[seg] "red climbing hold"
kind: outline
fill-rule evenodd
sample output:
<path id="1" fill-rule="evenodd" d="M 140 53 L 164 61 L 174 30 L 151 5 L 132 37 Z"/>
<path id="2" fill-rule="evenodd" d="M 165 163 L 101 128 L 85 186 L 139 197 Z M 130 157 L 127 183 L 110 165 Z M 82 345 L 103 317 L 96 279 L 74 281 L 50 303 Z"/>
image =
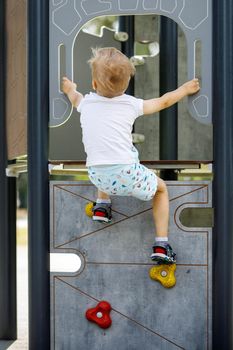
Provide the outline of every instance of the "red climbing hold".
<path id="1" fill-rule="evenodd" d="M 109 328 L 111 325 L 112 321 L 110 317 L 111 305 L 106 301 L 100 301 L 95 308 L 88 309 L 86 312 L 86 318 L 90 321 L 95 323 L 100 327 L 104 329 Z"/>

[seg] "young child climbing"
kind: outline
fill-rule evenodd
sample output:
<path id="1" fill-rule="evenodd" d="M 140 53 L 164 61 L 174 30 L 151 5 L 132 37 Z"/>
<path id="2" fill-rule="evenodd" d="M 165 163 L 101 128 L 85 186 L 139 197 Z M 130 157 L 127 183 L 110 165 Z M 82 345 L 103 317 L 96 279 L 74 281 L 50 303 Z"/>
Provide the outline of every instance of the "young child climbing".
<path id="1" fill-rule="evenodd" d="M 175 263 L 175 255 L 168 241 L 169 207 L 169 200 L 167 188 L 165 182 L 161 179 L 151 170 L 140 164 L 137 151 L 132 142 L 132 128 L 136 118 L 142 115 L 149 115 L 169 107 L 188 95 L 194 94 L 200 90 L 198 78 L 187 82 L 174 91 L 169 92 L 158 98 L 144 100 L 125 94 L 131 77 L 135 75 L 135 68 L 129 59 L 116 48 L 109 47 L 105 48 L 93 49 L 93 55 L 89 62 L 92 72 L 92 86 L 95 91 L 84 96 L 75 89 L 77 85 L 64 76 L 62 84 L 62 88 L 72 104 L 81 114 L 80 118 L 82 130 L 83 142 L 87 158 L 86 163 L 90 180 L 98 188 L 98 196 L 93 208 L 93 220 L 108 222 L 112 219 L 111 208 L 111 195 L 130 196 L 146 201 L 152 200 L 153 215 L 156 231 L 151 259 L 160 263 Z"/>

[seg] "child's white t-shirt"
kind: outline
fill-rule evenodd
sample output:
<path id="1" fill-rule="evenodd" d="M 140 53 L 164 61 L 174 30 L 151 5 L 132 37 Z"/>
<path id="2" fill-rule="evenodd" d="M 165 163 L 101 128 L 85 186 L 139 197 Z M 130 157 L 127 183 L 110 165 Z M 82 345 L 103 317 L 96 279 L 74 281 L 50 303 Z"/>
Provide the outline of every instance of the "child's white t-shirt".
<path id="1" fill-rule="evenodd" d="M 81 114 L 80 118 L 82 130 L 82 138 L 87 158 L 86 165 L 91 166 L 113 164 L 130 164 L 135 163 L 135 149 L 132 142 L 132 128 L 136 118 L 143 114 L 143 100 L 129 95 L 125 94 L 112 98 L 103 97 L 95 93 L 89 93 L 82 99 L 77 109 Z"/>

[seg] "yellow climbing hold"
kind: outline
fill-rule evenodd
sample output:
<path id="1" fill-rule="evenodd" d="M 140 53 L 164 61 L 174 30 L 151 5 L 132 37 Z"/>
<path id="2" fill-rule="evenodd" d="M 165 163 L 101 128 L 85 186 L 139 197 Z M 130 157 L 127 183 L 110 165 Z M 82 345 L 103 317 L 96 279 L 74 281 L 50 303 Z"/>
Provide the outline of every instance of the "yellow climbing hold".
<path id="1" fill-rule="evenodd" d="M 92 212 L 93 206 L 93 202 L 89 202 L 85 207 L 85 212 L 88 217 L 92 217 L 93 215 L 93 210 Z"/>
<path id="2" fill-rule="evenodd" d="M 157 265 L 152 267 L 149 272 L 150 278 L 154 280 L 159 281 L 165 288 L 169 288 L 173 287 L 176 283 L 175 272 L 176 268 L 176 264 L 172 264 L 166 265 L 162 264 L 164 265 Z"/>

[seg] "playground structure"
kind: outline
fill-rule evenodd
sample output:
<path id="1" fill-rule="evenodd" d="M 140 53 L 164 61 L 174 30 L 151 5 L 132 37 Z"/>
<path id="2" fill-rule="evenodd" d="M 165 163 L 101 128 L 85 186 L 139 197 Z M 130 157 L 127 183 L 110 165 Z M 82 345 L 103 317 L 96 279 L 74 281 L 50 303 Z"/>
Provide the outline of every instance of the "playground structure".
<path id="1" fill-rule="evenodd" d="M 126 349 L 176 348 L 192 349 L 196 347 L 208 349 L 232 348 L 232 286 L 232 258 L 227 249 L 232 246 L 233 223 L 232 218 L 232 101 L 232 57 L 227 54 L 232 51 L 232 5 L 209 0 L 195 2 L 195 7 L 188 1 L 153 1 L 149 0 L 111 1 L 29 1 L 28 6 L 28 148 L 29 210 L 29 278 L 30 288 L 29 313 L 30 349 L 75 349 L 78 343 L 82 349 L 90 347 L 96 349 L 114 347 Z M 203 182 L 186 183 L 177 181 L 168 182 L 171 204 L 171 232 L 175 232 L 172 238 L 178 246 L 177 285 L 172 289 L 165 290 L 161 285 L 149 279 L 148 272 L 149 267 L 148 252 L 152 237 L 144 235 L 144 231 L 153 232 L 149 218 L 150 205 L 125 198 L 123 213 L 117 209 L 119 199 L 115 199 L 113 207 L 117 215 L 113 224 L 99 230 L 97 235 L 92 223 L 84 213 L 85 204 L 94 198 L 93 187 L 88 183 L 49 182 L 48 163 L 48 120 L 53 128 L 65 122 L 70 116 L 70 107 L 59 90 L 59 47 L 65 43 L 65 72 L 71 79 L 74 73 L 72 45 L 80 28 L 93 17 L 104 15 L 124 15 L 121 25 L 122 31 L 132 35 L 132 16 L 151 13 L 166 16 L 177 22 L 186 34 L 188 54 L 188 75 L 191 79 L 195 73 L 195 41 L 202 40 L 202 89 L 198 96 L 189 99 L 189 112 L 198 121 L 208 123 L 213 119 L 214 132 L 213 187 L 213 204 L 211 198 L 212 184 Z M 16 179 L 5 175 L 5 167 L 10 172 L 12 159 L 6 149 L 6 125 L 5 121 L 6 89 L 2 80 L 0 89 L 1 107 L 1 138 L 0 177 L 1 209 L 0 224 L 2 243 L 0 269 L 1 290 L 0 295 L 0 335 L 2 339 L 16 339 L 15 286 L 15 193 Z M 149 162 L 153 166 L 161 169 L 169 179 L 175 176 L 174 169 L 191 166 L 189 162 L 177 161 L 177 125 L 173 125 L 176 132 L 169 136 L 165 133 L 172 125 L 161 127 L 162 139 L 171 138 L 171 149 L 163 147 L 159 158 L 164 162 Z M 191 206 L 214 207 L 213 243 L 211 228 L 188 228 L 183 226 L 179 218 L 182 209 Z M 81 270 L 76 274 L 49 273 L 49 251 L 78 252 L 82 260 Z M 104 333 L 85 319 L 85 311 L 94 306 L 105 295 L 112 306 L 112 327 Z M 160 55 L 174 59 L 177 54 L 173 41 L 176 30 L 174 23 L 163 18 L 160 29 L 164 36 L 160 43 Z M 165 76 L 163 81 L 160 72 L 161 89 L 167 90 L 176 87 L 177 81 Z M 121 44 L 125 53 L 132 57 L 132 40 Z M 105 254 L 104 243 L 116 240 L 111 254 Z M 190 238 L 196 248 L 188 260 L 187 253 Z M 5 28 L 5 9 L 3 1 L 1 11 L 1 27 Z M 1 75 L 5 76 L 6 59 L 1 55 Z M 166 123 L 174 115 L 174 110 L 165 112 L 164 119 Z M 167 321 L 168 313 L 158 306 L 165 302 L 171 312 Z M 118 293 L 125 290 L 125 286 L 132 290 L 130 296 Z M 214 37 L 212 50 L 212 22 L 214 18 Z M 5 38 L 3 36 L 1 52 L 5 52 Z M 212 85 L 212 71 L 217 84 Z M 127 251 L 131 246 L 136 255 Z M 50 96 L 48 92 L 48 81 L 50 81 Z M 116 280 L 119 288 L 113 288 Z M 49 201 L 49 187 L 52 194 Z M 121 274 L 122 267 L 126 272 Z"/>

